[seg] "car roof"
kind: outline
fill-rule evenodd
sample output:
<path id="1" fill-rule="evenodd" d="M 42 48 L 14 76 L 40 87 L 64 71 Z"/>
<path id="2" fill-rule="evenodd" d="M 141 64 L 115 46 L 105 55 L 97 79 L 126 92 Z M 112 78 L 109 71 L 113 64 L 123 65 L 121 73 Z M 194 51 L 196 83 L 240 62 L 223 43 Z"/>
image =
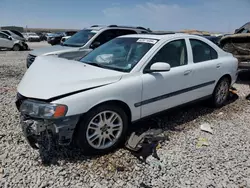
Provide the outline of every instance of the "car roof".
<path id="1" fill-rule="evenodd" d="M 167 34 L 153 34 L 147 33 L 149 34 L 134 34 L 119 36 L 119 38 L 142 38 L 155 39 L 159 40 L 164 39 L 170 39 L 176 37 L 181 37 L 196 36 L 194 35 L 186 34 L 182 33 L 178 33 L 172 34 L 173 33 Z"/>
<path id="2" fill-rule="evenodd" d="M 149 32 L 149 30 L 143 27 L 139 26 L 135 27 L 137 26 L 129 26 L 113 25 L 94 25 L 92 26 L 84 29 L 98 30 L 107 29 L 105 28 L 120 29 L 125 29 L 140 30 Z"/>

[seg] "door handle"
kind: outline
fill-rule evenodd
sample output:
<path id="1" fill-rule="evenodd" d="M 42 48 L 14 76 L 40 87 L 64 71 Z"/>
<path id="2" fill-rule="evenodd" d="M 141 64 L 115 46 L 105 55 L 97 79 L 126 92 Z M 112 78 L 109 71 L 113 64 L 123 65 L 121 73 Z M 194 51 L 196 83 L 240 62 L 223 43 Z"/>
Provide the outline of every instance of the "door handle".
<path id="1" fill-rule="evenodd" d="M 184 75 L 188 75 L 193 71 L 190 70 L 188 70 L 184 72 Z"/>
<path id="2" fill-rule="evenodd" d="M 220 63 L 216 65 L 216 68 L 220 68 L 221 67 L 221 63 Z"/>

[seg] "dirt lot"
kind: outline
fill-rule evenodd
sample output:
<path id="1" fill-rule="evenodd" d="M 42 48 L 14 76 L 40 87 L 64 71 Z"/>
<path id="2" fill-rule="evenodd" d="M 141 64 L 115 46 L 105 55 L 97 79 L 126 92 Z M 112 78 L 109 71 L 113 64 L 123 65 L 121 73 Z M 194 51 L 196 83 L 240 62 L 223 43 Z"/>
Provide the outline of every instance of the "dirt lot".
<path id="1" fill-rule="evenodd" d="M 158 150 L 160 162 L 151 157 L 148 160 L 149 164 L 144 164 L 140 162 L 127 150 L 121 149 L 109 155 L 92 158 L 85 157 L 78 152 L 68 149 L 61 149 L 58 153 L 56 165 L 46 166 L 41 165 L 37 151 L 31 149 L 26 143 L 21 133 L 19 125 L 18 114 L 14 104 L 16 92 L 16 87 L 26 70 L 25 63 L 28 52 L 21 52 L 1 51 L 0 56 L 0 169 L 0 187 L 75 187 L 128 187 L 130 188 L 143 186 L 142 182 L 149 187 L 195 187 L 199 188 L 208 187 L 229 188 L 250 187 L 250 115 L 249 101 L 244 98 L 250 91 L 248 84 L 249 80 L 246 78 L 249 73 L 241 73 L 239 82 L 234 86 L 238 89 L 239 98 L 235 101 L 230 101 L 229 104 L 220 109 L 213 109 L 205 107 L 203 104 L 197 104 L 158 116 L 162 123 L 161 125 L 170 136 L 170 140 L 165 142 Z M 213 134 L 209 134 L 201 131 L 199 126 L 203 123 L 209 123 L 213 129 Z M 147 129 L 156 124 L 150 121 L 140 122 L 139 127 L 143 127 Z M 46 43 L 30 43 L 31 48 L 46 46 Z M 198 140 L 202 139 L 207 139 L 207 146 L 199 146 Z"/>

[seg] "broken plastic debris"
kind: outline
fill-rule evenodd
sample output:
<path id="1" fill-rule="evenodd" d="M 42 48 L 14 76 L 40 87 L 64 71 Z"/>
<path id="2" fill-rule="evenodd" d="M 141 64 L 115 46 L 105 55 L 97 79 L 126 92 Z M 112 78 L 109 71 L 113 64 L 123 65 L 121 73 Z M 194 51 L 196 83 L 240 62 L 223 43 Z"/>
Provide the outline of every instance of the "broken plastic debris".
<path id="1" fill-rule="evenodd" d="M 217 114 L 219 115 L 223 115 L 225 113 L 221 112 L 219 113 Z"/>
<path id="2" fill-rule="evenodd" d="M 213 134 L 213 131 L 210 124 L 206 123 L 202 123 L 204 124 L 201 124 L 200 129 L 203 131 Z"/>
<path id="3" fill-rule="evenodd" d="M 197 143 L 196 146 L 197 148 L 201 148 L 203 146 L 209 146 L 208 139 L 206 138 L 199 138 Z"/>
<path id="4" fill-rule="evenodd" d="M 168 139 L 168 136 L 164 134 L 163 136 L 162 133 L 163 133 L 162 129 L 152 129 L 145 132 L 138 136 L 133 132 L 126 143 L 126 148 L 130 150 L 133 155 L 143 162 L 146 162 L 147 157 L 148 157 L 151 155 L 155 158 L 159 160 L 160 159 L 158 155 L 157 154 L 157 146 L 159 149 L 159 142 L 162 141 L 163 141 Z"/>

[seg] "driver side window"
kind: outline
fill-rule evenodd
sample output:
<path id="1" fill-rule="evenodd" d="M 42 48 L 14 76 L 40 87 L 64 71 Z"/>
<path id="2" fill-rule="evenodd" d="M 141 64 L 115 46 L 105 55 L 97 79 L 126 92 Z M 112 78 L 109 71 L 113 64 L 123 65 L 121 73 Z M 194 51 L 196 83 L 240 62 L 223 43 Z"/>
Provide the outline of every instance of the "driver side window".
<path id="1" fill-rule="evenodd" d="M 163 46 L 155 55 L 151 60 L 147 66 L 146 69 L 149 69 L 151 65 L 157 62 L 163 62 L 168 63 L 171 67 L 172 68 L 180 66 L 186 65 L 188 61 L 186 43 L 184 39 L 180 39 L 182 40 L 178 40 L 172 41 Z"/>

